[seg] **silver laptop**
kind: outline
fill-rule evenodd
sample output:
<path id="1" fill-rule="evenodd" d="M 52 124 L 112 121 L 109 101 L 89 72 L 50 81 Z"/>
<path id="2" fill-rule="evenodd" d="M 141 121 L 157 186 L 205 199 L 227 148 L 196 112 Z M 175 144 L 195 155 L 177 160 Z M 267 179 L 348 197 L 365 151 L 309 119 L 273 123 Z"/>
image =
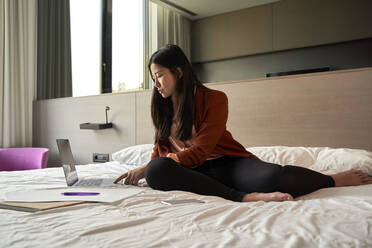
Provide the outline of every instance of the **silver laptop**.
<path id="1" fill-rule="evenodd" d="M 103 179 L 96 178 L 86 179 L 81 179 L 79 180 L 75 165 L 69 141 L 68 139 L 57 139 L 57 144 L 65 176 L 67 185 L 70 186 L 94 186 L 109 187 L 118 186 L 121 184 L 114 184 L 115 178 Z"/>

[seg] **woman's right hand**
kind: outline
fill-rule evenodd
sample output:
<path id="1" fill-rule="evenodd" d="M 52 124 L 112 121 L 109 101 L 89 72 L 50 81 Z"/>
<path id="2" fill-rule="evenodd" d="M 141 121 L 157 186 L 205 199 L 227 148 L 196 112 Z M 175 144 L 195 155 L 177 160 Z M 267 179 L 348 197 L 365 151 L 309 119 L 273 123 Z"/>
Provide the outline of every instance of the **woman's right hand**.
<path id="1" fill-rule="evenodd" d="M 134 185 L 138 185 L 138 181 L 144 177 L 144 175 L 145 169 L 147 165 L 148 164 L 144 165 L 135 169 L 129 171 L 123 174 L 117 178 L 114 182 L 115 184 L 119 182 L 120 180 L 124 180 L 125 178 L 125 184 L 130 185 L 128 184 Z"/>

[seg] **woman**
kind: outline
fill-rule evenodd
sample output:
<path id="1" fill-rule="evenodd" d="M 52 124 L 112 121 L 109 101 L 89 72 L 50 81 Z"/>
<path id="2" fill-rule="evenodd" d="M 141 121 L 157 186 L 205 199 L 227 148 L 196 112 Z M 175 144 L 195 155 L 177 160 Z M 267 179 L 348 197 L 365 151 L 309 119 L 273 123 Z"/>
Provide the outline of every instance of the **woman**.
<path id="1" fill-rule="evenodd" d="M 167 45 L 153 54 L 148 65 L 155 86 L 152 93 L 151 110 L 152 119 L 155 127 L 155 143 L 151 159 L 148 164 L 130 171 L 118 177 L 115 183 L 125 178 L 125 184 L 137 185 L 138 180 L 145 177 L 148 184 L 151 188 L 159 190 L 182 190 L 204 195 L 212 195 L 239 202 L 256 201 L 279 201 L 292 200 L 296 197 L 327 187 L 368 184 L 372 182 L 368 175 L 358 170 L 351 170 L 329 176 L 301 167 L 289 165 L 283 166 L 262 161 L 253 154 L 249 152 L 233 138 L 230 132 L 226 130 L 226 124 L 228 117 L 228 99 L 223 92 L 207 88 L 198 81 L 187 58 L 179 47 L 175 45 Z"/>

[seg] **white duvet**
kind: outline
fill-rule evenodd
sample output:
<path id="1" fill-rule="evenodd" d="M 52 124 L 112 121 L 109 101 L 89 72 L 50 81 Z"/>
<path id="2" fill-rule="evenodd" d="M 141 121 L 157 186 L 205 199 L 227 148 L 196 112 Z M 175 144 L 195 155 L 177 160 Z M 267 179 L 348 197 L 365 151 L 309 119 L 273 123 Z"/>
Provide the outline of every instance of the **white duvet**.
<path id="1" fill-rule="evenodd" d="M 147 187 L 145 181 L 141 180 L 142 193 L 112 204 L 90 203 L 34 213 L 29 213 L 0 209 L 0 247 L 180 247 L 338 247 L 372 247 L 372 185 L 323 189 L 301 197 L 293 202 L 262 202 L 242 203 L 229 201 L 218 197 L 204 196 L 182 191 L 158 191 Z M 270 162 L 299 165 L 327 173 L 332 173 L 354 167 L 372 174 L 372 153 L 361 150 L 324 148 L 286 147 L 255 147 L 247 149 L 262 159 Z M 0 172 L 0 198 L 4 198 L 5 192 L 28 189 L 65 186 L 64 176 L 61 168 L 50 168 L 41 170 L 10 172 Z M 102 164 L 76 166 L 80 177 L 115 177 L 134 167 L 133 163 L 125 164 L 115 161 Z M 181 199 L 194 198 L 204 200 L 206 204 L 193 204 L 169 206 L 162 204 L 161 199 Z"/>

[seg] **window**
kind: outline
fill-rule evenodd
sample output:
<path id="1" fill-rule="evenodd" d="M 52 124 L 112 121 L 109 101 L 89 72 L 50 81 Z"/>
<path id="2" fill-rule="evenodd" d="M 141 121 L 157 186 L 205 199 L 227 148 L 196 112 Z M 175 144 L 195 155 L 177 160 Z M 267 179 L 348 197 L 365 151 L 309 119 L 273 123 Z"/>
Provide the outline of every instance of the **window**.
<path id="1" fill-rule="evenodd" d="M 143 77 L 143 10 L 143 2 L 136 0 L 129 1 L 117 0 L 113 0 L 112 11 L 112 92 L 118 92 L 126 90 L 130 90 L 144 88 Z"/>
<path id="2" fill-rule="evenodd" d="M 101 33 L 101 29 L 96 27 L 101 27 L 102 19 L 101 15 L 102 11 L 102 0 L 71 0 L 70 3 L 71 41 L 71 53 L 72 75 L 72 84 L 73 96 L 96 95 L 101 93 L 101 41 L 102 37 Z"/>
<path id="3" fill-rule="evenodd" d="M 72 65 L 73 96 L 95 95 L 102 93 L 107 93 L 143 89 L 145 88 L 144 77 L 144 22 L 145 17 L 144 12 L 144 3 L 148 0 L 70 0 L 71 39 Z"/>

